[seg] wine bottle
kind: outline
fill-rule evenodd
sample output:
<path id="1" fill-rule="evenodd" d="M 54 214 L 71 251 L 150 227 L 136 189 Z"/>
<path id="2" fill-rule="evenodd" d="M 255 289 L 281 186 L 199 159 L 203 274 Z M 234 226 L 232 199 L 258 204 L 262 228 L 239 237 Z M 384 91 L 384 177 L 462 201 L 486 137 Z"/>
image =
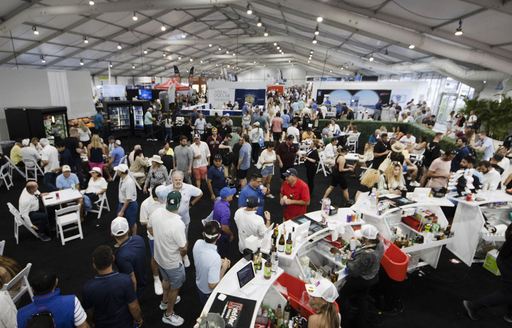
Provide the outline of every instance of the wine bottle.
<path id="1" fill-rule="evenodd" d="M 279 239 L 278 246 L 277 245 L 278 252 L 284 252 L 285 248 L 285 240 L 284 233 L 282 233 Z"/>
<path id="2" fill-rule="evenodd" d="M 255 270 L 258 271 L 262 269 L 262 264 L 260 248 L 258 248 L 258 249 L 254 256 L 254 260 L 253 261 Z"/>
<path id="3" fill-rule="evenodd" d="M 264 273 L 263 274 L 265 279 L 270 279 L 272 275 L 272 265 L 270 261 L 265 261 L 264 269 Z"/>
<path id="4" fill-rule="evenodd" d="M 283 320 L 285 324 L 289 324 L 288 323 L 290 319 L 291 307 L 288 301 L 287 302 L 284 308 L 283 315 Z"/>
<path id="5" fill-rule="evenodd" d="M 285 253 L 288 255 L 291 255 L 292 253 L 293 248 L 292 235 L 290 232 L 286 241 L 285 249 Z"/>
<path id="6" fill-rule="evenodd" d="M 277 242 L 277 239 L 279 235 L 279 229 L 277 224 L 276 224 L 273 231 L 272 240 L 272 246 L 276 246 Z"/>
<path id="7" fill-rule="evenodd" d="M 277 323 L 277 327 L 281 327 L 283 324 L 283 313 L 282 309 L 281 304 L 278 304 L 277 308 L 275 312 L 276 312 Z"/>
<path id="8" fill-rule="evenodd" d="M 272 266 L 272 270 L 273 272 L 277 272 L 277 270 L 279 262 L 277 250 L 275 246 L 273 246 L 272 253 L 270 259 L 271 257 Z"/>

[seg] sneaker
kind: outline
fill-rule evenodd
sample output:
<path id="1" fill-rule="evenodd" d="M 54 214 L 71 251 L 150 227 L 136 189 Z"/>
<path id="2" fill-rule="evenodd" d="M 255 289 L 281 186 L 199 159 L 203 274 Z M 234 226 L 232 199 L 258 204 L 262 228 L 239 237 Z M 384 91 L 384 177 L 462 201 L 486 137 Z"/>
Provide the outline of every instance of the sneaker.
<path id="1" fill-rule="evenodd" d="M 470 301 L 464 300 L 463 303 L 463 305 L 469 318 L 474 321 L 479 320 L 479 318 L 476 314 L 473 309 L 471 309 L 470 305 Z"/>
<path id="2" fill-rule="evenodd" d="M 275 197 L 275 196 L 271 194 L 267 194 L 266 197 L 272 199 L 276 198 Z"/>
<path id="3" fill-rule="evenodd" d="M 176 314 L 174 313 L 169 316 L 168 316 L 164 313 L 163 317 L 162 318 L 162 322 L 174 326 L 180 326 L 184 323 L 184 319 Z"/>
<path id="4" fill-rule="evenodd" d="M 162 311 L 167 310 L 167 303 L 165 303 L 161 301 L 159 307 Z M 180 303 L 181 299 L 182 298 L 178 295 L 175 302 L 175 305 L 179 303 Z"/>
<path id="5" fill-rule="evenodd" d="M 38 234 L 40 235 L 38 236 L 41 241 L 46 242 L 51 241 L 51 238 L 45 234 L 41 233 L 42 234 Z"/>
<path id="6" fill-rule="evenodd" d="M 154 279 L 154 286 L 155 294 L 157 295 L 161 295 L 163 294 L 163 290 L 161 281 L 158 277 Z"/>
<path id="7" fill-rule="evenodd" d="M 411 181 L 409 185 L 412 187 L 419 187 L 420 185 L 421 184 L 416 181 Z"/>
<path id="8" fill-rule="evenodd" d="M 183 258 L 183 263 L 185 267 L 186 268 L 190 267 L 191 264 L 189 259 L 188 255 L 185 255 Z"/>
<path id="9" fill-rule="evenodd" d="M 512 315 L 508 314 L 503 317 L 503 318 L 506 322 L 511 323 L 512 323 Z"/>

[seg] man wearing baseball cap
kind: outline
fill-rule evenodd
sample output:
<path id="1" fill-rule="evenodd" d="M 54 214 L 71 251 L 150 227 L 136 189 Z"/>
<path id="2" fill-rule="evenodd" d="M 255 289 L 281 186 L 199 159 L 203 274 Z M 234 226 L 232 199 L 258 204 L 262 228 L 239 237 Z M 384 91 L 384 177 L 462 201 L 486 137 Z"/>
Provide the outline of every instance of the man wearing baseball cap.
<path id="1" fill-rule="evenodd" d="M 239 250 L 242 255 L 246 247 L 246 239 L 251 236 L 255 236 L 262 241 L 266 231 L 271 225 L 271 219 L 269 211 L 264 211 L 265 223 L 262 219 L 256 212 L 259 205 L 259 197 L 251 196 L 246 199 L 246 207 L 241 207 L 235 212 L 234 219 L 238 230 L 239 244 Z"/>
<path id="2" fill-rule="evenodd" d="M 163 207 L 155 209 L 149 216 L 148 231 L 154 236 L 154 257 L 159 267 L 160 273 L 163 279 L 163 297 L 160 305 L 160 309 L 165 311 L 162 319 L 163 323 L 179 326 L 184 323 L 184 319 L 174 312 L 174 305 L 180 301 L 179 291 L 186 279 L 183 259 L 187 254 L 187 239 L 185 229 L 185 225 L 177 213 L 181 202 L 181 194 L 177 191 L 172 191 L 167 195 L 165 208 Z"/>
<path id="3" fill-rule="evenodd" d="M 138 299 L 140 299 L 146 284 L 146 248 L 144 240 L 141 236 L 137 235 L 129 236 L 129 230 L 130 230 L 128 222 L 125 217 L 116 217 L 111 223 L 111 233 L 116 243 L 117 251 L 115 255 L 115 261 L 119 272 L 129 275 L 133 283 Z"/>
<path id="4" fill-rule="evenodd" d="M 136 186 L 134 181 L 129 174 L 129 170 L 127 164 L 121 164 L 113 168 L 117 171 L 120 177 L 119 186 L 118 197 L 119 201 L 117 209 L 117 216 L 125 217 L 127 219 L 130 226 L 133 234 L 135 235 L 137 232 L 136 216 L 138 211 L 137 194 Z"/>
<path id="5" fill-rule="evenodd" d="M 218 242 L 219 254 L 224 257 L 228 257 L 230 248 L 231 250 L 230 243 L 234 240 L 234 235 L 230 228 L 230 216 L 231 218 L 230 203 L 233 199 L 233 197 L 236 193 L 236 188 L 223 187 L 220 191 L 220 198 L 215 201 L 213 209 L 213 220 L 217 221 L 221 227 L 222 235 Z"/>
<path id="6" fill-rule="evenodd" d="M 384 247 L 379 237 L 379 232 L 377 228 L 370 224 L 364 224 L 356 234 L 361 243 L 361 247 L 357 249 L 347 263 L 347 269 L 348 276 L 345 284 L 340 291 L 340 300 L 342 300 L 340 307 L 341 316 L 343 321 L 342 327 L 348 326 L 348 322 L 344 322 L 351 319 L 352 307 L 354 303 L 358 309 L 354 319 L 357 323 L 359 327 L 364 327 L 368 312 L 368 294 L 371 287 L 378 283 L 378 276 L 381 260 L 384 253 Z"/>
<path id="7" fill-rule="evenodd" d="M 125 151 L 123 147 L 121 145 L 121 141 L 119 140 L 115 140 L 113 149 L 110 153 L 109 165 L 111 165 L 111 167 L 115 167 L 119 165 L 122 159 L 125 155 Z"/>
<path id="8" fill-rule="evenodd" d="M 69 165 L 63 165 L 61 169 L 62 173 L 56 177 L 56 186 L 59 190 L 68 189 L 75 189 L 79 190 L 80 188 L 79 180 L 76 174 L 71 172 L 71 169 Z"/>
<path id="9" fill-rule="evenodd" d="M 206 142 L 201 141 L 200 135 L 195 135 L 191 147 L 193 154 L 193 160 L 192 169 L 196 185 L 199 188 L 201 188 L 201 181 L 206 180 L 207 176 L 207 167 L 210 161 L 210 157 L 211 155 L 210 150 Z"/>
<path id="10" fill-rule="evenodd" d="M 280 203 L 283 207 L 283 216 L 286 221 L 301 215 L 305 214 L 310 203 L 310 194 L 308 185 L 302 180 L 298 176 L 297 170 L 293 168 L 288 168 L 283 174 L 285 179 L 282 184 L 280 192 Z"/>
<path id="11" fill-rule="evenodd" d="M 211 199 L 214 200 L 220 195 L 220 190 L 227 186 L 225 172 L 224 168 L 222 164 L 222 156 L 219 154 L 215 154 L 213 160 L 213 164 L 208 168 L 207 179 L 207 184 Z"/>
<path id="12" fill-rule="evenodd" d="M 325 278 L 322 278 L 313 284 L 306 284 L 305 288 L 310 298 L 309 300 L 309 304 L 315 313 L 308 318 L 308 327 L 331 327 L 335 328 L 340 327 L 340 315 L 335 302 L 339 295 L 337 290 L 333 283 Z"/>

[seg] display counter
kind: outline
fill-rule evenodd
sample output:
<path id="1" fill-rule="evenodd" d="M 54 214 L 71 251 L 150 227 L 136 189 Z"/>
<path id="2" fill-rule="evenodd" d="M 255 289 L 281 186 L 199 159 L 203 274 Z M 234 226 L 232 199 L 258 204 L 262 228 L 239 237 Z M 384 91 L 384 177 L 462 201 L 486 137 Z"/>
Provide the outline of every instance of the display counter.
<path id="1" fill-rule="evenodd" d="M 484 226 L 486 222 L 486 218 L 491 228 L 500 225 L 506 225 L 510 224 L 509 214 L 512 210 L 512 195 L 507 194 L 501 190 L 495 191 L 481 191 L 467 198 L 464 196 L 460 197 L 455 194 L 448 195 L 448 198 L 457 204 L 452 226 L 452 230 L 455 234 L 453 241 L 447 248 L 467 265 L 470 266 L 474 261 L 479 244 L 483 241 L 491 243 L 497 243 L 504 242 L 504 232 L 502 228 L 494 232 L 490 231 Z"/>
<path id="2" fill-rule="evenodd" d="M 454 207 L 453 203 L 446 198 L 429 197 L 427 192 L 408 193 L 405 198 L 397 195 L 385 195 L 377 199 L 363 193 L 352 207 L 355 212 L 361 213 L 364 221 L 377 227 L 381 235 L 397 245 L 404 252 L 410 256 L 408 267 L 409 272 L 426 265 L 436 268 L 438 263 L 441 251 L 443 246 L 451 243 L 453 237 L 450 231 L 449 223 L 440 207 Z"/>
<path id="3" fill-rule="evenodd" d="M 210 104 L 201 104 L 203 105 L 199 105 L 183 108 L 181 109 L 181 113 L 184 115 L 190 115 L 193 111 L 193 109 L 197 109 L 197 112 L 202 114 L 206 116 L 213 116 L 216 114 L 220 116 L 224 116 L 227 114 L 230 116 L 242 116 L 242 110 L 235 110 L 227 108 L 223 109 L 216 109 L 210 108 Z"/>

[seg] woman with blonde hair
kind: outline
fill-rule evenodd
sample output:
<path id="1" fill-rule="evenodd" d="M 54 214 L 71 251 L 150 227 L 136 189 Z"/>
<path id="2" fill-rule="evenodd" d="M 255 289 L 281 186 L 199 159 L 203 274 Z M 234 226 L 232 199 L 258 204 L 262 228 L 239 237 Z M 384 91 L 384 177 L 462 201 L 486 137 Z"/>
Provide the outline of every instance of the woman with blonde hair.
<path id="1" fill-rule="evenodd" d="M 362 176 L 360 181 L 360 185 L 356 193 L 355 200 L 357 201 L 358 197 L 363 193 L 369 193 L 371 192 L 373 188 L 378 188 L 378 184 L 381 176 L 379 171 L 375 169 L 370 168 L 366 170 L 366 171 Z"/>
<path id="2" fill-rule="evenodd" d="M 378 189 L 379 193 L 389 193 L 400 194 L 406 190 L 405 180 L 401 163 L 394 160 L 387 168 L 384 173 L 380 177 L 378 185 Z"/>
<path id="3" fill-rule="evenodd" d="M 315 313 L 308 317 L 308 328 L 340 328 L 340 316 L 336 301 L 339 295 L 337 290 L 333 283 L 325 278 L 322 278 L 314 284 L 306 284 L 305 288 L 309 296 L 309 304 Z"/>
<path id="4" fill-rule="evenodd" d="M 78 126 L 78 131 L 80 143 L 81 141 L 84 146 L 87 146 L 91 139 L 91 132 L 89 129 L 82 120 L 80 120 Z"/>
<path id="5" fill-rule="evenodd" d="M 92 171 L 92 168 L 97 167 L 101 169 L 108 181 L 110 178 L 110 174 L 109 176 L 108 170 L 104 170 L 105 165 L 104 160 L 105 156 L 107 156 L 107 152 L 98 134 L 94 134 L 91 139 L 91 141 L 87 147 L 88 156 L 89 162 L 88 160 L 89 167 Z"/>

